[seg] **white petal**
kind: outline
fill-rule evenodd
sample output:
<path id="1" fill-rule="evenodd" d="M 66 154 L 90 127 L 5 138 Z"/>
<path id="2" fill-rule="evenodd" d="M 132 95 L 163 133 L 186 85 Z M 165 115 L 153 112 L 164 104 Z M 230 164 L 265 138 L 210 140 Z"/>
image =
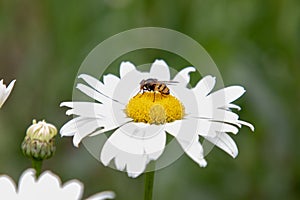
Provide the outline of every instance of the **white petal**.
<path id="1" fill-rule="evenodd" d="M 101 192 L 91 196 L 85 200 L 101 200 L 110 199 L 114 199 L 116 195 L 115 194 L 114 192 L 110 191 L 103 191 L 105 192 Z"/>
<path id="2" fill-rule="evenodd" d="M 74 136 L 73 139 L 73 143 L 77 148 L 82 139 L 86 137 L 91 134 L 98 129 L 103 128 L 105 127 L 103 127 L 105 120 L 93 118 L 88 118 L 79 117 L 75 118 L 66 123 L 60 130 L 61 137 L 62 136 Z M 111 128 L 113 127 L 108 127 Z"/>
<path id="3" fill-rule="evenodd" d="M 174 85 L 175 86 L 171 85 L 169 87 L 171 91 L 171 94 L 181 101 L 185 109 L 185 114 L 188 115 L 193 115 L 198 116 L 197 104 L 198 104 L 197 99 L 194 93 L 189 90 L 188 88 Z"/>
<path id="4" fill-rule="evenodd" d="M 19 196 L 24 197 L 24 199 L 29 199 L 33 197 L 34 196 L 39 196 L 37 195 L 39 194 L 35 195 L 36 189 L 35 190 L 36 185 L 35 180 L 35 171 L 32 169 L 27 169 L 27 170 L 23 172 L 20 178 L 18 186 L 18 192 Z"/>
<path id="5" fill-rule="evenodd" d="M 79 115 L 83 117 L 98 118 L 100 118 L 106 116 L 102 113 L 107 113 L 107 110 L 104 104 L 89 102 L 62 102 L 60 105 L 61 107 L 64 106 L 71 108 L 74 108 L 69 110 L 65 113 L 68 115 Z"/>
<path id="6" fill-rule="evenodd" d="M 203 88 L 203 84 L 198 84 L 199 87 L 197 89 L 193 89 L 193 91 L 197 97 L 198 101 L 198 113 L 194 114 L 193 112 L 193 117 L 200 118 L 205 118 L 211 121 L 219 122 L 223 122 L 236 125 L 236 126 L 241 127 L 241 125 L 245 125 L 250 127 L 252 131 L 254 127 L 249 123 L 243 123 L 242 121 L 238 120 L 239 116 L 231 111 L 230 108 L 235 108 L 240 109 L 240 107 L 230 103 L 243 95 L 245 91 L 243 87 L 239 86 L 233 86 L 222 89 L 212 93 L 206 96 L 206 92 L 201 94 L 200 88 Z M 228 132 L 225 130 L 219 129 L 218 132 Z M 235 134 L 237 132 L 231 131 Z M 209 84 L 212 85 L 214 84 Z"/>
<path id="7" fill-rule="evenodd" d="M 206 162 L 204 158 L 203 150 L 202 146 L 199 141 L 199 138 L 196 131 L 197 129 L 196 121 L 188 120 L 180 120 L 182 121 L 177 121 L 170 123 L 166 125 L 165 130 L 176 138 L 180 145 L 187 155 L 200 165 L 201 167 L 205 167 L 207 163 Z"/>
<path id="8" fill-rule="evenodd" d="M 166 134 L 164 131 L 163 127 L 158 125 L 150 125 L 142 123 L 128 123 L 121 127 L 120 126 L 120 131 L 117 132 L 116 137 L 121 138 L 122 143 L 118 140 L 115 144 L 120 143 L 117 145 L 118 147 L 122 146 L 122 149 L 126 149 L 126 151 L 132 153 L 132 154 L 136 154 L 136 150 L 132 150 L 132 151 L 129 149 L 127 144 L 138 145 L 142 148 L 141 152 L 146 154 L 149 158 L 149 160 L 157 159 L 157 153 L 161 154 L 164 149 L 164 148 L 166 141 Z M 151 155 L 154 154 L 154 157 Z"/>
<path id="9" fill-rule="evenodd" d="M 199 121 L 197 124 L 198 126 L 197 133 L 202 136 L 208 136 L 212 137 L 216 136 L 217 132 L 230 132 L 236 134 L 238 133 L 238 128 L 235 126 L 234 125 L 221 122 L 216 121 L 212 121 L 205 119 L 199 119 Z"/>
<path id="10" fill-rule="evenodd" d="M 113 98 L 113 93 L 118 84 L 120 80 L 117 76 L 110 74 L 104 76 L 103 79 L 103 83 L 97 79 L 89 75 L 85 74 L 82 74 L 77 77 L 82 79 L 87 83 L 88 83 L 90 87 L 91 87 L 100 93 L 110 98 Z"/>
<path id="11" fill-rule="evenodd" d="M 133 70 L 137 70 L 136 69 L 135 65 L 130 62 L 122 62 L 120 66 L 120 77 L 121 79 L 125 77 L 127 73 L 128 73 Z"/>
<path id="12" fill-rule="evenodd" d="M 109 97 L 104 95 L 105 94 L 100 93 L 92 88 L 83 84 L 79 83 L 80 84 L 77 84 L 76 88 L 91 98 L 97 100 L 99 102 L 104 103 L 108 103 L 112 101 L 113 100 Z"/>
<path id="13" fill-rule="evenodd" d="M 108 166 L 111 160 L 118 154 L 118 150 L 111 142 L 107 141 L 106 142 L 103 147 L 101 151 L 100 159 L 103 164 L 103 165 Z M 122 171 L 124 170 L 126 166 L 124 162 L 122 163 L 118 163 L 115 161 L 116 166 L 118 170 Z"/>
<path id="14" fill-rule="evenodd" d="M 65 199 L 81 199 L 83 191 L 83 185 L 80 181 L 76 180 L 70 180 L 61 187 L 61 181 L 59 177 L 50 171 L 46 171 L 41 174 L 36 181 L 35 170 L 31 169 L 28 169 L 22 173 L 19 182 L 19 188 L 17 192 L 13 179 L 5 175 L 0 177 L 0 199 L 17 200 L 26 200 L 28 199 L 37 200 L 44 199 L 42 200 Z M 98 193 L 89 198 L 89 200 L 96 200 L 111 199 L 115 197 L 114 193 L 110 191 L 103 191 L 105 192 Z"/>
<path id="15" fill-rule="evenodd" d="M 37 199 L 35 200 L 42 199 L 77 199 L 81 198 L 82 192 L 82 186 L 80 182 L 76 180 L 68 181 L 62 188 L 60 178 L 56 175 L 49 171 L 43 172 L 37 181 L 35 179 L 35 174 L 34 170 L 30 169 L 23 173 L 20 179 L 19 188 L 19 195 L 20 199 Z"/>
<path id="16" fill-rule="evenodd" d="M 237 105 L 233 104 L 232 105 L 231 103 L 227 105 L 227 108 L 237 109 L 238 111 L 241 110 L 241 107 Z M 224 107 L 223 106 L 223 108 L 224 108 Z M 226 107 L 225 108 L 226 110 Z"/>
<path id="17" fill-rule="evenodd" d="M 199 141 L 199 137 L 197 136 L 193 139 L 191 143 L 187 145 L 185 141 L 180 139 L 180 137 L 178 141 L 182 147 L 185 151 L 185 153 L 197 163 L 198 163 L 200 167 L 205 167 L 207 164 L 206 160 L 204 158 L 203 148 Z"/>
<path id="18" fill-rule="evenodd" d="M 72 120 L 67 123 L 70 125 L 65 125 L 62 129 L 61 133 L 66 132 L 62 135 L 73 135 L 75 134 L 66 134 L 71 131 L 75 132 L 78 127 L 85 125 L 84 123 L 94 120 L 97 122 L 98 126 L 97 128 L 101 127 L 107 129 L 105 130 L 110 130 L 116 128 L 132 119 L 128 118 L 124 111 L 124 106 L 118 103 L 114 102 L 110 104 L 104 104 L 88 102 L 64 102 L 60 105 L 69 107 L 74 109 L 70 109 L 65 113 L 68 115 L 76 115 L 81 117 L 77 120 Z M 80 124 L 75 124 L 78 122 Z"/>
<path id="19" fill-rule="evenodd" d="M 181 70 L 181 71 L 177 73 L 178 74 L 174 77 L 173 81 L 175 81 L 179 82 L 178 84 L 184 87 L 185 87 L 189 84 L 190 78 L 190 77 L 189 73 L 194 72 L 196 71 L 194 67 L 188 67 Z"/>
<path id="20" fill-rule="evenodd" d="M 219 90 L 210 94 L 208 97 L 208 101 L 212 101 L 215 108 L 218 108 L 227 107 L 230 103 L 234 101 L 240 97 L 245 93 L 245 89 L 243 87 L 239 86 L 231 86 Z"/>
<path id="21" fill-rule="evenodd" d="M 101 154 L 101 160 L 104 165 L 108 165 L 111 160 L 115 158 L 115 164 L 118 170 L 124 170 L 125 168 L 129 176 L 134 177 L 138 176 L 145 170 L 146 164 L 152 160 L 156 160 L 162 153 L 165 147 L 166 139 L 166 135 L 164 131 L 157 126 L 149 126 L 145 128 L 141 128 L 134 125 L 136 123 L 128 123 L 123 126 L 115 131 L 106 142 L 103 147 Z"/>
<path id="22" fill-rule="evenodd" d="M 106 75 L 104 75 L 103 78 L 103 82 L 105 86 L 105 90 L 102 92 L 106 95 L 112 98 L 113 100 L 114 98 L 114 93 L 120 81 L 120 78 L 114 75 L 110 74 Z"/>
<path id="23" fill-rule="evenodd" d="M 8 86 L 6 90 L 7 97 L 8 96 L 9 96 L 10 93 L 13 88 L 16 81 L 17 80 L 13 80 Z"/>
<path id="24" fill-rule="evenodd" d="M 61 136 L 73 136 L 73 143 L 77 148 L 82 139 L 90 135 L 94 135 L 103 133 L 110 130 L 114 129 L 132 120 L 132 119 L 127 117 L 123 110 L 117 108 L 119 104 L 116 105 L 116 108 L 111 108 L 105 104 L 101 104 L 85 102 L 65 102 L 60 105 L 76 108 L 66 112 L 70 114 L 80 115 L 79 116 L 67 122 L 60 130 Z M 95 114 L 94 117 L 92 113 L 95 106 L 95 112 L 101 112 L 101 114 Z"/>
<path id="25" fill-rule="evenodd" d="M 230 111 L 221 109 L 218 109 L 214 111 L 213 110 L 212 115 L 208 115 L 213 119 L 211 120 L 226 122 L 235 124 L 235 121 L 236 123 L 239 117 L 237 114 Z"/>
<path id="26" fill-rule="evenodd" d="M 115 158 L 115 164 L 117 169 L 121 171 L 125 170 L 125 167 L 129 177 L 130 176 L 134 178 L 138 176 L 143 173 L 145 169 L 147 164 L 147 157 L 141 154 L 132 154 L 122 151 L 108 140 L 104 145 L 102 150 L 101 153 L 100 158 L 102 163 L 107 166 L 113 158 L 114 160 Z"/>
<path id="27" fill-rule="evenodd" d="M 206 139 L 220 148 L 226 152 L 234 158 L 238 155 L 238 149 L 234 141 L 228 134 L 220 132 L 221 133 L 218 133 L 216 137 L 205 137 L 205 139 Z"/>
<path id="28" fill-rule="evenodd" d="M 69 115 L 75 115 L 88 118 L 98 118 L 103 120 L 108 120 L 108 117 L 112 122 L 110 123 L 114 123 L 116 120 L 118 124 L 125 121 L 129 121 L 123 118 L 127 118 L 127 116 L 124 111 L 125 106 L 115 102 L 111 102 L 111 104 L 104 104 L 89 102 L 64 102 L 59 106 L 65 106 L 73 109 L 66 110 L 66 114 Z"/>
<path id="29" fill-rule="evenodd" d="M 3 80 L 1 80 L 0 85 L 0 109 L 9 96 L 12 90 L 16 80 L 14 80 L 9 84 L 7 88 L 6 87 L 3 83 Z"/>
<path id="30" fill-rule="evenodd" d="M 3 79 L 1 79 L 0 82 L 0 90 L 1 92 L 5 90 L 6 86 L 7 85 L 3 84 Z"/>
<path id="31" fill-rule="evenodd" d="M 99 128 L 102 126 L 101 122 L 104 122 L 100 119 L 92 119 L 85 124 L 81 126 L 77 126 L 77 130 L 74 136 L 73 137 L 73 145 L 76 147 L 78 147 L 79 143 L 86 137 L 91 134 Z"/>
<path id="32" fill-rule="evenodd" d="M 42 173 L 39 177 L 37 183 L 43 185 L 44 183 L 46 187 L 48 183 L 48 186 L 50 186 L 54 188 L 57 187 L 55 188 L 60 188 L 61 186 L 61 181 L 59 177 L 50 171 L 46 171 Z"/>
<path id="33" fill-rule="evenodd" d="M 239 120 L 237 122 L 242 125 L 248 126 L 253 132 L 255 128 L 254 127 L 251 123 L 245 121 Z"/>
<path id="34" fill-rule="evenodd" d="M 212 76 L 208 75 L 208 76 L 203 77 L 192 90 L 193 90 L 195 94 L 199 97 L 204 97 L 208 95 L 212 90 L 215 85 L 216 81 L 216 78 Z"/>
<path id="35" fill-rule="evenodd" d="M 201 119 L 208 119 L 211 121 L 215 121 L 224 122 L 236 125 L 240 127 L 240 123 L 238 121 L 239 116 L 235 113 L 232 112 L 227 106 L 228 104 L 224 105 L 225 101 L 225 99 L 211 98 L 211 95 L 205 96 L 198 96 L 196 93 L 197 97 L 197 104 L 193 104 L 193 105 L 197 105 L 197 109 L 191 110 L 188 111 L 191 112 L 190 117 L 193 117 Z"/>
<path id="36" fill-rule="evenodd" d="M 15 182 L 9 177 L 5 175 L 1 175 L 0 178 L 0 196 L 5 197 L 7 199 L 15 199 L 17 198 L 16 187 Z"/>
<path id="37" fill-rule="evenodd" d="M 62 136 L 72 136 L 78 131 L 78 127 L 82 126 L 89 122 L 90 121 L 95 119 L 92 118 L 77 117 L 69 121 L 65 124 L 63 126 L 60 130 L 61 137 Z"/>
<path id="38" fill-rule="evenodd" d="M 151 65 L 150 74 L 151 77 L 148 78 L 155 78 L 162 81 L 166 81 L 170 80 L 170 74 L 169 67 L 164 60 L 155 60 L 153 64 Z"/>
<path id="39" fill-rule="evenodd" d="M 246 122 L 239 120 L 239 116 L 235 113 L 230 110 L 226 110 L 222 108 L 218 109 L 213 107 L 213 105 L 209 106 L 209 104 L 207 103 L 203 103 L 202 105 L 198 104 L 198 113 L 196 117 L 195 116 L 191 116 L 191 117 L 208 120 L 212 122 L 217 122 L 221 123 L 232 124 L 239 127 L 239 129 L 242 125 L 246 125 L 247 126 L 253 131 L 254 129 L 253 125 L 247 122 Z M 228 131 L 234 133 L 236 134 L 236 132 L 234 131 Z M 223 132 L 221 128 L 219 131 Z"/>
<path id="40" fill-rule="evenodd" d="M 148 78 L 149 78 L 149 73 L 144 73 L 140 72 L 137 70 L 132 70 L 125 75 L 119 82 L 118 86 L 115 88 L 114 93 L 114 99 L 120 102 L 124 105 L 126 105 L 131 97 L 135 96 L 139 91 L 140 89 L 139 90 L 141 80 Z"/>
<path id="41" fill-rule="evenodd" d="M 30 195 L 33 195 L 40 198 L 40 197 L 44 197 L 46 199 L 55 199 L 59 198 L 64 195 L 66 194 L 62 193 L 61 186 L 61 182 L 60 178 L 56 175 L 49 171 L 44 171 L 40 176 L 33 187 L 32 190 L 36 191 L 31 193 Z"/>
<path id="42" fill-rule="evenodd" d="M 198 124 L 198 120 L 184 119 L 183 120 L 179 120 L 169 123 L 166 124 L 164 128 L 165 130 L 166 131 L 177 139 L 181 140 L 181 141 L 185 140 L 188 143 L 192 141 L 197 136 Z"/>
<path id="43" fill-rule="evenodd" d="M 62 199 L 81 199 L 83 191 L 83 184 L 77 180 L 71 180 L 64 184 L 62 189 L 63 191 L 63 197 L 59 197 Z"/>

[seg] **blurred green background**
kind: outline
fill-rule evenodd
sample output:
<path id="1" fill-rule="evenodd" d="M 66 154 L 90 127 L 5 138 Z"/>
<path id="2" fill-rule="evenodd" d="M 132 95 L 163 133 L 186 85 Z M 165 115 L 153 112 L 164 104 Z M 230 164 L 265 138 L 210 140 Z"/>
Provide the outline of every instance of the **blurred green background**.
<path id="1" fill-rule="evenodd" d="M 300 144 L 299 102 L 300 98 L 300 70 L 299 66 L 300 50 L 300 0 L 225 0 L 215 1 L 193 0 L 164 1 L 112 0 L 63 1 L 53 0 L 40 1 L 0 0 L 0 76 L 7 84 L 14 79 L 18 79 L 11 95 L 0 111 L 0 174 L 8 174 L 17 181 L 22 172 L 30 166 L 30 161 L 22 155 L 20 148 L 26 130 L 34 118 L 40 120 L 45 119 L 60 128 L 70 117 L 65 116 L 65 109 L 58 107 L 61 101 L 71 100 L 73 84 L 82 61 L 95 46 L 114 34 L 136 27 L 153 26 L 169 28 L 179 31 L 191 37 L 203 45 L 217 64 L 222 75 L 225 85 L 242 84 L 248 92 L 237 102 L 243 109 L 239 112 L 240 118 L 255 124 L 255 134 L 243 126 L 238 135 L 233 137 L 239 146 L 239 156 L 235 159 L 216 148 L 207 156 L 208 166 L 202 169 L 185 155 L 172 165 L 156 172 L 154 199 L 300 199 L 300 152 L 298 148 Z M 57 152 L 53 158 L 44 162 L 43 170 L 49 169 L 61 176 L 64 182 L 70 179 L 77 178 L 85 184 L 84 198 L 101 190 L 114 190 L 117 194 L 117 199 L 143 199 L 143 175 L 136 179 L 128 178 L 126 174 L 105 167 L 91 156 L 83 146 L 73 148 L 72 139 L 57 137 Z M 174 55 L 158 52 L 147 55 L 147 51 L 143 55 L 144 62 L 152 62 L 156 56 L 163 58 L 172 66 L 180 65 Z M 130 55 L 132 62 L 140 62 L 141 58 Z M 111 67 L 117 71 L 118 63 Z"/>

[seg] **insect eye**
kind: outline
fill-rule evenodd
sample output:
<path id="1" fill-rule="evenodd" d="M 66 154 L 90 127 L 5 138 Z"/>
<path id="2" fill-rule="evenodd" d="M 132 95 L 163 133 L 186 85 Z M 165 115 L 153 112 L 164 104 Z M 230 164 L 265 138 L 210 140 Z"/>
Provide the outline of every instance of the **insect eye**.
<path id="1" fill-rule="evenodd" d="M 144 85 L 143 89 L 147 89 L 146 85 L 145 87 Z"/>

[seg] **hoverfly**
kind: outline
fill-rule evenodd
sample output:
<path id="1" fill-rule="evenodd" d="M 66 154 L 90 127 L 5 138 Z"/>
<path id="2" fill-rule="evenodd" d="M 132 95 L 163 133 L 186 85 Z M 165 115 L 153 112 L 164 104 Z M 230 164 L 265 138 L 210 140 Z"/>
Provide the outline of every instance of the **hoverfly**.
<path id="1" fill-rule="evenodd" d="M 162 94 L 163 95 L 168 95 L 170 94 L 170 90 L 167 86 L 167 84 L 171 84 L 178 83 L 177 81 L 159 81 L 158 79 L 150 78 L 148 79 L 143 79 L 140 83 L 140 93 L 142 90 L 143 94 L 145 91 L 154 92 L 154 98 L 153 103 L 155 100 L 155 93 L 157 92 Z"/>

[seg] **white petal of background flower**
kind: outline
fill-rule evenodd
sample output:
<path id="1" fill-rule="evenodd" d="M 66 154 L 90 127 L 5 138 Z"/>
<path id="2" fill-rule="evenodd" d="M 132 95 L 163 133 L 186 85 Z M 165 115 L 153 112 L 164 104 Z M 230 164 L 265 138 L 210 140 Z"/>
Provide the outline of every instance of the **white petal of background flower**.
<path id="1" fill-rule="evenodd" d="M 16 80 L 13 80 L 8 86 L 7 88 L 5 84 L 3 84 L 3 78 L 0 82 L 0 109 L 9 96 L 12 90 Z"/>
<path id="2" fill-rule="evenodd" d="M 63 192 L 66 196 L 71 197 L 73 196 L 74 198 L 75 199 L 81 196 L 82 196 L 83 191 L 83 187 L 84 188 L 82 183 L 76 180 L 72 180 L 67 182 L 63 185 L 61 192 L 62 190 Z M 45 182 L 45 186 L 47 186 L 47 182 Z"/>
<path id="3" fill-rule="evenodd" d="M 81 183 L 76 180 L 69 181 L 65 186 L 61 186 L 61 182 L 59 177 L 49 171 L 42 173 L 38 180 L 35 180 L 35 170 L 30 169 L 25 171 L 21 177 L 19 183 L 18 190 L 18 194 L 19 198 L 26 199 L 55 199 L 63 198 L 66 199 L 81 199 L 83 187 Z M 70 184 L 74 185 L 72 190 L 65 190 L 64 187 Z"/>
<path id="4" fill-rule="evenodd" d="M 5 175 L 1 175 L 3 176 L 0 176 L 0 197 L 8 199 L 17 199 L 16 185 L 15 184 L 13 180 L 9 177 Z"/>
<path id="5" fill-rule="evenodd" d="M 86 199 L 87 200 L 99 200 L 110 199 L 114 199 L 115 197 L 115 193 L 114 193 L 110 191 L 104 191 L 106 192 L 101 192 L 91 196 Z"/>
<path id="6" fill-rule="evenodd" d="M 9 177 L 5 175 L 0 175 L 0 199 L 27 200 L 41 200 L 66 199 L 70 200 L 75 199 L 73 200 L 81 199 L 83 190 L 83 184 L 77 180 L 71 180 L 62 185 L 59 177 L 51 172 L 47 171 L 43 172 L 40 177 L 36 181 L 35 175 L 35 171 L 32 169 L 26 169 L 21 176 L 19 182 L 18 189 L 16 189 L 14 181 Z M 115 193 L 108 191 L 93 195 L 90 199 L 111 199 L 115 197 Z"/>

